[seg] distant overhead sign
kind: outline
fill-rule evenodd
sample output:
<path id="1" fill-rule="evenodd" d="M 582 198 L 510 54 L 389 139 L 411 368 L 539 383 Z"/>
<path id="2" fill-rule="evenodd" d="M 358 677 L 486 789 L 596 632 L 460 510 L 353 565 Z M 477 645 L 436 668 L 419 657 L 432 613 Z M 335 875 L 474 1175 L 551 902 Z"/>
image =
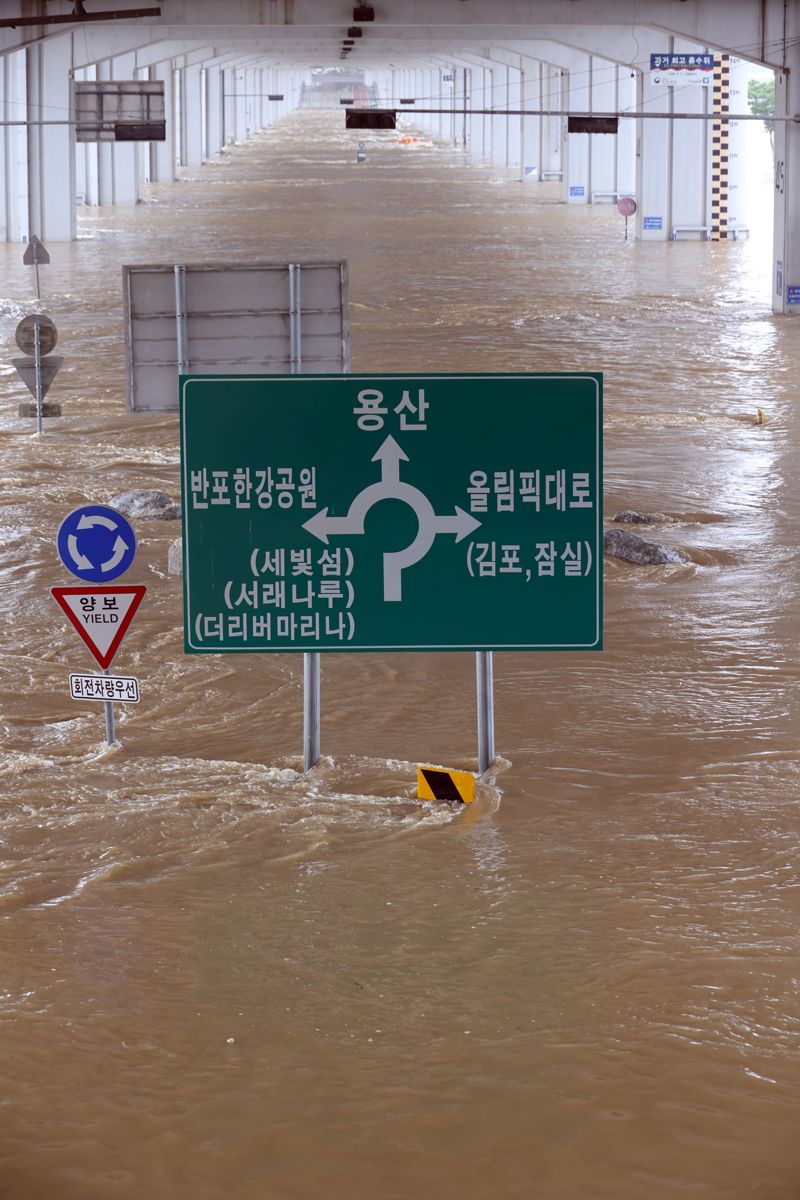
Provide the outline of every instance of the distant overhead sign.
<path id="1" fill-rule="evenodd" d="M 127 80 L 123 81 L 73 81 L 76 137 L 77 142 L 113 141 L 166 140 L 164 93 L 164 81 Z"/>
<path id="2" fill-rule="evenodd" d="M 396 129 L 396 110 L 372 110 L 346 109 L 346 129 L 353 129 L 376 128 L 381 129 Z"/>
<path id="3" fill-rule="evenodd" d="M 250 263 L 123 266 L 123 288 L 126 346 L 126 386 L 128 407 L 134 411 L 169 411 L 178 409 L 178 373 L 236 374 L 333 373 L 349 370 L 348 264 L 341 262 L 315 263 Z"/>
<path id="4" fill-rule="evenodd" d="M 618 118 L 614 116 L 568 116 L 568 133 L 607 134 L 616 134 L 618 130 Z"/>
<path id="5" fill-rule="evenodd" d="M 713 79 L 714 61 L 714 53 L 662 53 L 650 55 L 650 82 L 656 86 L 683 86 L 694 84 L 709 86 Z"/>
<path id="6" fill-rule="evenodd" d="M 102 505 L 87 505 L 73 510 L 62 522 L 57 535 L 57 545 L 59 556 L 70 573 L 87 582 L 108 582 L 122 575 L 132 564 L 136 551 L 136 540 L 133 529 L 124 516 L 115 510 Z"/>

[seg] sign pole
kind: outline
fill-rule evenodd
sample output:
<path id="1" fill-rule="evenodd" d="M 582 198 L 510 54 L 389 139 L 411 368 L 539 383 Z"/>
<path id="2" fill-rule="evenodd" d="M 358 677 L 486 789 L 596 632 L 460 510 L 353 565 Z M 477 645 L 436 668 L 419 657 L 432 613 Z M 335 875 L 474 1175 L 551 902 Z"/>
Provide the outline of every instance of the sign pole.
<path id="1" fill-rule="evenodd" d="M 321 705 L 320 682 L 320 652 L 304 653 L 304 721 L 303 766 L 304 773 L 310 771 L 320 760 L 320 713 Z M 289 274 L 290 356 L 291 374 L 296 375 L 302 373 L 301 308 L 301 266 L 291 262 L 288 266 Z"/>
<path id="2" fill-rule="evenodd" d="M 478 737 L 478 774 L 483 775 L 495 759 L 493 687 L 493 660 L 491 651 L 476 651 Z"/>
<path id="3" fill-rule="evenodd" d="M 41 347 L 40 330 L 40 324 L 37 322 L 34 326 L 34 351 L 35 373 L 35 397 L 37 413 L 37 433 L 41 434 L 43 430 L 42 403 Z"/>
<path id="4" fill-rule="evenodd" d="M 304 772 L 311 770 L 320 760 L 320 653 L 304 653 L 304 742 L 303 765 Z"/>
<path id="5" fill-rule="evenodd" d="M 104 705 L 105 723 L 107 744 L 110 746 L 114 744 L 116 740 L 115 731 L 115 722 L 113 710 L 113 703 L 109 700 L 105 700 Z M 109 668 L 105 668 L 103 672 L 104 676 L 109 676 L 110 672 Z"/>

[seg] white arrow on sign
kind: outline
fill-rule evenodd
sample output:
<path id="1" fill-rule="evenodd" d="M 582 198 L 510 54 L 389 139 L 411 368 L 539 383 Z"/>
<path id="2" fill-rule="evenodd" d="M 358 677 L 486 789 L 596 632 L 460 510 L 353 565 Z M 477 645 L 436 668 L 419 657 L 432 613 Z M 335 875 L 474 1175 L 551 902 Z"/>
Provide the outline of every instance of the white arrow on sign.
<path id="1" fill-rule="evenodd" d="M 68 551 L 73 560 L 79 569 L 86 570 L 91 570 L 94 564 L 85 556 L 81 554 L 78 548 L 77 537 L 75 534 L 70 534 L 67 539 Z"/>
<path id="2" fill-rule="evenodd" d="M 95 527 L 96 525 L 100 525 L 112 531 L 118 528 L 117 523 L 111 519 L 101 514 L 83 514 L 80 518 L 77 524 L 77 529 L 86 529 Z"/>
<path id="3" fill-rule="evenodd" d="M 114 544 L 112 556 L 100 565 L 100 570 L 105 573 L 116 567 L 122 560 L 129 547 L 122 537 L 118 535 Z M 80 529 L 80 521 L 78 526 Z"/>
<path id="4" fill-rule="evenodd" d="M 419 527 L 416 537 L 404 550 L 384 553 L 384 601 L 398 601 L 402 600 L 402 570 L 421 560 L 429 552 L 437 533 L 456 533 L 456 543 L 482 524 L 458 506 L 452 515 L 437 515 L 427 497 L 417 488 L 400 480 L 400 462 L 410 460 L 390 434 L 371 460 L 381 463 L 381 480 L 365 488 L 353 498 L 346 517 L 329 517 L 327 506 L 320 510 L 302 526 L 327 545 L 331 534 L 363 534 L 366 514 L 373 505 L 383 499 L 398 499 L 408 503 L 417 516 Z"/>

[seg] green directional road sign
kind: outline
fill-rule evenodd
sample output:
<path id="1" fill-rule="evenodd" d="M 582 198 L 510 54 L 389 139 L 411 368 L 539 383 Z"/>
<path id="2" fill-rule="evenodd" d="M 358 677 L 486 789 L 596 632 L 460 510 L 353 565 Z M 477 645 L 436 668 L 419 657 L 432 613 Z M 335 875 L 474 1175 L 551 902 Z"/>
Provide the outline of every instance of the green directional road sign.
<path id="1" fill-rule="evenodd" d="M 181 376 L 181 441 L 184 545 L 185 649 L 190 653 L 393 650 L 506 650 L 601 649 L 602 639 L 602 376 L 578 373 L 513 375 Z"/>

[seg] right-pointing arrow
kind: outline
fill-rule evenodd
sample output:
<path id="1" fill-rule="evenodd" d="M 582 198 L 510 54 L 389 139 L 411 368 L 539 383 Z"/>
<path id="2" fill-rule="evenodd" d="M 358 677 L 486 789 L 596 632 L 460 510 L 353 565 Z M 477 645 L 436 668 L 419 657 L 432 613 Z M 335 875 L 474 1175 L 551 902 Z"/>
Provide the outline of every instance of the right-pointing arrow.
<path id="1" fill-rule="evenodd" d="M 456 533 L 456 543 L 481 526 L 481 523 L 457 505 L 454 515 L 437 515 L 434 520 L 435 533 Z"/>

